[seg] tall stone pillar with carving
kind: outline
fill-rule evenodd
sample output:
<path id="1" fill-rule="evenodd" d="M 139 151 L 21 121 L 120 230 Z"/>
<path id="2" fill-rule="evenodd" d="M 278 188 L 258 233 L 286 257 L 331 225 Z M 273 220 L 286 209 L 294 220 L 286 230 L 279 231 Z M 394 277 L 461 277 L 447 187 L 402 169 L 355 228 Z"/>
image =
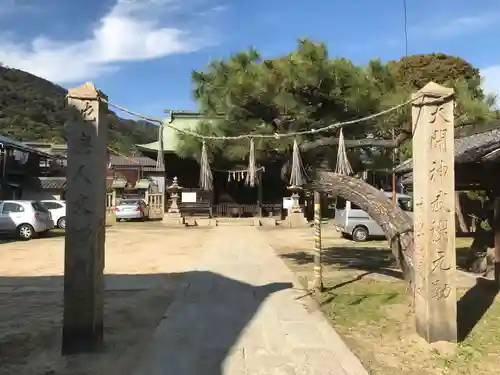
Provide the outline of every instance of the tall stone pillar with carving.
<path id="1" fill-rule="evenodd" d="M 63 332 L 62 351 L 63 355 L 97 351 L 101 348 L 103 337 L 103 296 L 104 286 L 103 277 L 105 242 L 107 144 L 107 125 L 105 120 L 107 111 L 106 96 L 91 83 L 87 83 L 80 87 L 69 90 L 67 98 L 71 113 L 71 118 L 67 126 L 68 159 L 67 172 L 67 192 L 66 196 L 67 208 L 67 223 L 65 241 L 64 294 Z"/>
<path id="2" fill-rule="evenodd" d="M 415 283 L 414 294 L 417 333 L 428 342 L 446 341 L 453 342 L 457 340 L 456 305 L 456 291 L 455 278 L 456 268 L 455 237 L 454 150 L 454 109 L 453 90 L 431 82 L 416 94 L 418 98 L 413 104 L 412 112 L 413 124 L 413 134 L 414 238 Z"/>
<path id="3" fill-rule="evenodd" d="M 494 237 L 495 254 L 494 269 L 494 273 L 495 283 L 498 290 L 500 290 L 500 191 L 496 190 L 494 193 L 496 197 L 495 198 L 493 203 L 494 207 L 494 216 L 492 226 Z"/>

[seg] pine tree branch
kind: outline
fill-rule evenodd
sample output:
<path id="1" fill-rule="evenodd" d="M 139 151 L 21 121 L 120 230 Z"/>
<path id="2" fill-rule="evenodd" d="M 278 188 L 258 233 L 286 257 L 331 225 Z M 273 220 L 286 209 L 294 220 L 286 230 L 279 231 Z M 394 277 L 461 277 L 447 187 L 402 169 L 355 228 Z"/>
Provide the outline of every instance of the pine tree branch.
<path id="1" fill-rule="evenodd" d="M 358 148 L 377 147 L 377 148 L 390 149 L 398 148 L 404 141 L 411 138 L 412 134 L 410 131 L 404 130 L 402 129 L 401 133 L 393 140 L 375 139 L 344 140 L 346 149 Z M 324 138 L 318 139 L 314 141 L 302 143 L 300 146 L 301 151 L 308 151 L 320 147 L 338 145 L 338 138 L 328 137 L 330 138 Z"/>
<path id="2" fill-rule="evenodd" d="M 374 139 L 344 140 L 345 148 L 358 148 L 375 147 L 387 149 L 393 149 L 399 147 L 403 142 L 411 137 L 411 134 L 406 132 L 401 132 L 394 140 Z M 338 138 L 322 138 L 317 140 L 309 142 L 303 143 L 300 147 L 302 151 L 308 151 L 315 148 L 336 145 L 338 145 Z"/>

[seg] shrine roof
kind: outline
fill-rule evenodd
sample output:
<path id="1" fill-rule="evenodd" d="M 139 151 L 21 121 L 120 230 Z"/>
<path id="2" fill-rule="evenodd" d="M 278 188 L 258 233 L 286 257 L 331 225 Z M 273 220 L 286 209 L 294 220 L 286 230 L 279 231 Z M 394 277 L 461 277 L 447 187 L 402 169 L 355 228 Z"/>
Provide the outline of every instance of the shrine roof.
<path id="1" fill-rule="evenodd" d="M 165 124 L 163 127 L 163 144 L 162 151 L 165 152 L 175 153 L 177 151 L 179 144 L 179 132 L 172 128 L 174 127 L 183 130 L 187 130 L 196 131 L 199 126 L 204 122 L 209 122 L 216 121 L 217 117 L 207 117 L 197 112 L 183 111 L 175 111 L 170 113 L 170 118 L 165 119 Z M 161 147 L 158 140 L 147 144 L 137 144 L 136 147 L 140 150 L 150 152 L 157 152 Z M 172 127 L 166 125 L 170 124 Z"/>
<path id="2" fill-rule="evenodd" d="M 488 125 L 492 127 L 490 130 L 457 138 L 455 140 L 455 163 L 458 164 L 482 162 L 500 162 L 500 122 L 495 122 Z M 398 174 L 406 174 L 412 171 L 412 159 L 409 159 L 394 168 L 394 172 Z"/>

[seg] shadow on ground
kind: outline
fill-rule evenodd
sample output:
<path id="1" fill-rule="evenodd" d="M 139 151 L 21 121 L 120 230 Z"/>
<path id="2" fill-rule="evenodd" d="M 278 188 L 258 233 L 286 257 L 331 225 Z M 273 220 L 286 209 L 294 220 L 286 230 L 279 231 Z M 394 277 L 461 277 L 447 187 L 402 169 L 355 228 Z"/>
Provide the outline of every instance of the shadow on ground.
<path id="1" fill-rule="evenodd" d="M 379 274 L 402 279 L 402 274 L 397 268 L 391 251 L 387 249 L 360 247 L 331 247 L 323 250 L 323 265 L 336 265 L 341 269 L 354 269 L 364 272 L 350 279 L 327 288 L 326 291 L 333 291 L 342 287 L 359 281 L 372 274 Z M 475 285 L 465 292 L 457 303 L 457 324 L 459 341 L 464 341 L 494 302 L 498 289 L 492 280 L 478 278 Z M 280 255 L 285 259 L 289 259 L 299 265 L 312 264 L 314 260 L 313 255 L 303 251 Z M 467 255 L 468 248 L 459 248 L 457 252 L 457 261 Z M 330 303 L 335 296 L 333 295 L 320 303 L 324 305 Z"/>
<path id="2" fill-rule="evenodd" d="M 484 315 L 492 305 L 498 292 L 498 288 L 493 280 L 478 278 L 475 285 L 468 290 L 464 294 L 457 303 L 457 318 L 458 340 L 460 342 L 465 340 L 480 321 Z"/>
<path id="3" fill-rule="evenodd" d="M 65 235 L 65 230 L 55 229 L 51 230 L 44 233 L 38 233 L 29 241 L 35 241 L 35 242 L 40 239 L 47 238 L 57 238 L 64 237 Z M 3 244 L 7 243 L 20 242 L 25 242 L 25 240 L 22 240 L 18 235 L 14 234 L 1 234 L 0 237 L 0 245 Z"/>
<path id="4" fill-rule="evenodd" d="M 325 265 L 333 265 L 337 266 L 341 269 L 351 269 L 365 271 L 369 273 L 379 274 L 397 278 L 402 278 L 402 273 L 398 270 L 393 256 L 390 250 L 371 247 L 329 247 L 322 250 L 323 257 L 321 262 Z M 282 254 L 281 257 L 292 261 L 299 265 L 309 264 L 313 263 L 314 259 L 313 255 L 304 251 L 300 251 L 291 253 Z"/>
<path id="5" fill-rule="evenodd" d="M 248 323 L 268 296 L 272 293 L 292 287 L 291 283 L 275 283 L 262 286 L 253 286 L 209 272 L 188 272 L 180 273 L 144 275 L 105 275 L 104 350 L 90 359 L 87 355 L 61 358 L 62 305 L 63 301 L 63 276 L 39 277 L 0 277 L 0 374 L 25 373 L 56 373 L 60 375 L 80 373 L 96 373 L 117 374 L 130 373 L 140 358 L 137 374 L 147 373 L 156 367 L 163 374 L 190 374 L 221 375 L 223 371 L 223 363 Z M 148 344 L 155 328 L 160 334 L 154 336 L 156 341 L 153 345 Z"/>
<path id="6" fill-rule="evenodd" d="M 180 295 L 171 306 L 159 327 L 155 339 L 149 348 L 141 365 L 134 374 L 155 373 L 168 375 L 189 374 L 220 375 L 234 373 L 242 370 L 230 367 L 223 369 L 223 363 L 245 327 L 250 322 L 260 306 L 268 296 L 275 292 L 293 287 L 291 283 L 273 283 L 257 287 L 231 279 L 209 272 L 191 272 L 186 275 L 184 288 L 180 291 Z"/>

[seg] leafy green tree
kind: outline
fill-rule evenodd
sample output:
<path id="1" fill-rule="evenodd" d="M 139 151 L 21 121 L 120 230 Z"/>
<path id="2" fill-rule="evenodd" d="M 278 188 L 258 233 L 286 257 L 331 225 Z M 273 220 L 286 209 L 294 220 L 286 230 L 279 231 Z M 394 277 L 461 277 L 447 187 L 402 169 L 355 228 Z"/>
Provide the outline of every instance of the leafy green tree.
<path id="1" fill-rule="evenodd" d="M 451 85 L 457 90 L 457 125 L 468 121 L 487 121 L 491 116 L 491 101 L 485 100 L 478 84 L 478 71 L 463 60 L 436 54 L 409 57 L 397 62 L 383 63 L 379 60 L 371 60 L 367 66 L 358 66 L 344 58 L 329 58 L 327 46 L 305 39 L 299 41 L 296 49 L 283 57 L 265 61 L 255 49 L 238 53 L 225 60 L 212 61 L 205 70 L 193 72 L 194 94 L 202 112 L 208 116 L 221 115 L 221 120 L 201 125 L 198 131 L 203 134 L 225 135 L 286 133 L 317 128 L 336 122 L 360 118 L 397 105 L 409 99 L 410 95 L 430 80 Z M 359 147 L 368 155 L 375 150 L 378 160 L 390 158 L 392 148 L 399 144 L 403 158 L 411 155 L 411 143 L 400 145 L 402 139 L 411 137 L 411 120 L 410 105 L 376 119 L 346 127 L 344 133 L 353 163 L 359 160 Z M 319 159 L 318 154 L 334 163 L 338 138 L 338 131 L 298 137 L 306 162 Z M 227 160 L 243 160 L 248 154 L 248 141 L 216 141 L 209 144 L 214 162 L 221 163 Z M 263 160 L 289 160 L 292 138 L 260 140 L 256 142 L 257 157 Z M 197 156 L 200 149 L 199 141 L 183 135 L 178 151 L 185 156 Z M 418 66 L 429 66 L 427 77 L 418 71 Z M 371 134 L 373 139 L 367 140 L 366 134 Z M 390 140 L 393 134 L 396 138 L 395 143 Z"/>
<path id="2" fill-rule="evenodd" d="M 466 83 L 467 89 L 471 94 L 474 99 L 484 99 L 484 93 L 481 87 L 481 80 L 480 71 L 462 58 L 448 55 L 441 53 L 431 53 L 429 54 L 420 54 L 407 56 L 397 61 L 392 61 L 388 63 L 389 68 L 391 69 L 399 84 L 409 87 L 413 90 L 418 90 L 425 86 L 429 81 L 433 81 L 439 84 L 454 86 L 455 82 L 460 80 Z"/>
<path id="3" fill-rule="evenodd" d="M 0 66 L 0 123 L 1 133 L 22 141 L 30 141 L 65 142 L 65 124 L 68 118 L 68 112 L 65 105 L 66 90 L 61 87 L 43 79 L 23 71 Z M 127 154 L 132 149 L 134 144 L 151 142 L 157 139 L 157 128 L 148 122 L 142 121 L 123 120 L 110 111 L 108 115 L 109 141 L 110 146 Z"/>
<path id="4" fill-rule="evenodd" d="M 194 94 L 200 105 L 200 110 L 207 115 L 224 114 L 224 118 L 210 125 L 204 123 L 198 131 L 208 134 L 222 134 L 228 136 L 249 133 L 268 134 L 293 132 L 322 127 L 333 122 L 355 119 L 377 111 L 380 106 L 380 95 L 374 81 L 366 74 L 366 70 L 345 59 L 330 59 L 325 45 L 301 39 L 296 50 L 285 56 L 272 60 L 263 60 L 255 49 L 236 54 L 225 60 L 213 61 L 205 71 L 193 72 Z M 283 159 L 283 154 L 289 151 L 293 138 L 261 140 L 255 143 L 259 158 Z M 248 142 L 231 142 L 214 142 L 211 147 L 215 154 L 231 160 L 240 160 L 248 154 Z M 345 137 L 356 138 L 364 137 L 377 124 L 373 121 L 345 128 Z M 182 137 L 183 141 L 178 150 L 187 155 L 196 154 L 200 144 L 189 137 Z M 304 144 L 313 140 L 319 136 L 300 136 L 299 143 Z M 318 137 L 337 137 L 338 130 Z"/>

